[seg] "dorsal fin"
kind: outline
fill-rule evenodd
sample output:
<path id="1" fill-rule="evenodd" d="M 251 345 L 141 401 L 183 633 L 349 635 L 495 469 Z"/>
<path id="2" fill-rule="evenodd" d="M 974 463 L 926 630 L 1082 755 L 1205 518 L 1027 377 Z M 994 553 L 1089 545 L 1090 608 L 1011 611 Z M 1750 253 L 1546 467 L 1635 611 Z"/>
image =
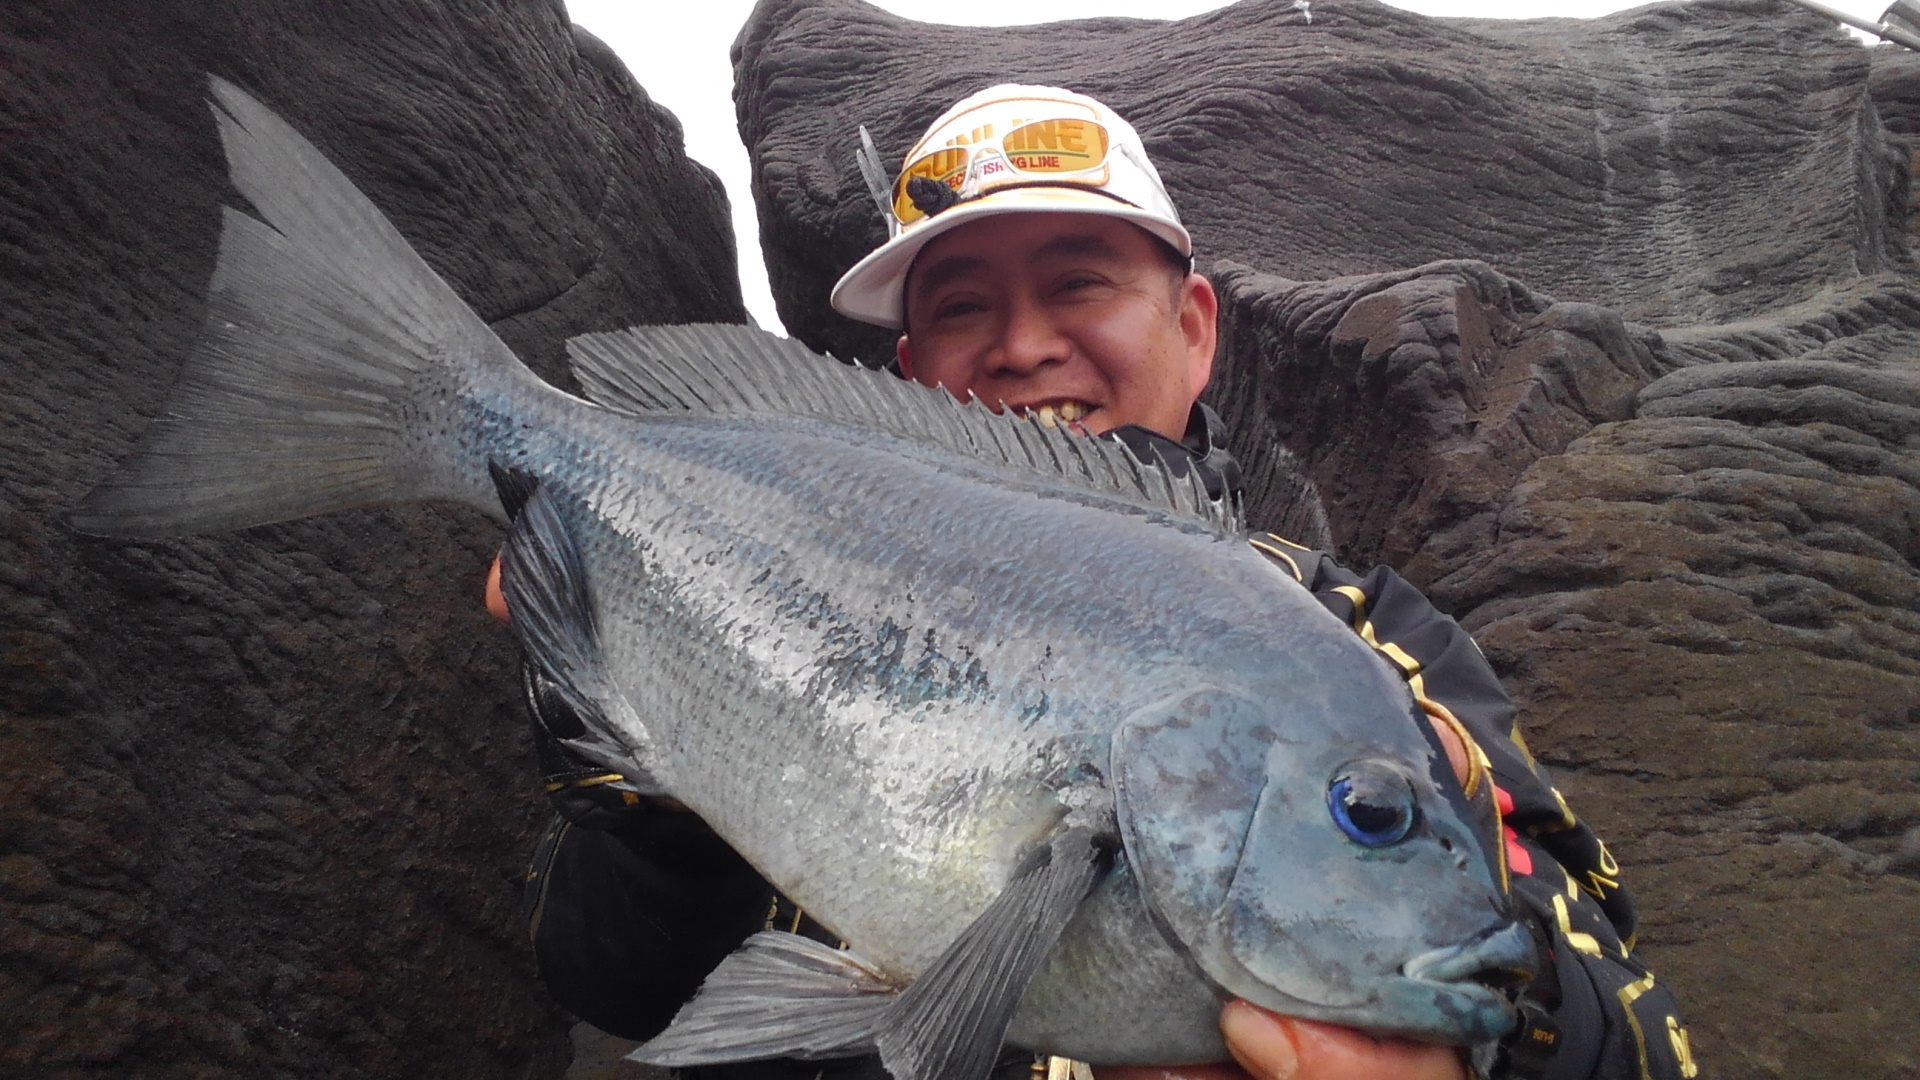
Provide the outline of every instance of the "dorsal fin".
<path id="1" fill-rule="evenodd" d="M 1233 533 L 1242 530 L 1235 501 L 1210 499 L 1193 471 L 1180 478 L 1158 461 L 1143 461 L 1117 440 L 1084 437 L 1022 417 L 997 414 L 977 401 L 959 403 L 947 392 L 815 354 L 800 342 L 736 323 L 637 327 L 576 337 L 566 342 L 574 373 L 590 401 L 627 413 L 772 414 L 807 417 L 890 434 L 978 460 L 1005 465 Z"/>

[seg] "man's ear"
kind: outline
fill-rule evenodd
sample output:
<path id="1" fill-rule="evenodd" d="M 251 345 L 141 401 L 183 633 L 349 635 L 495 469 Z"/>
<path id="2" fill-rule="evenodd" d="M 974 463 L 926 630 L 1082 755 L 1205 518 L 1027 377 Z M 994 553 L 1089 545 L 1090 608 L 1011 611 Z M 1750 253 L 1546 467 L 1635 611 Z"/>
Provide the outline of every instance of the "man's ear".
<path id="1" fill-rule="evenodd" d="M 912 381 L 915 377 L 913 370 L 910 346 L 908 336 L 904 334 L 896 340 L 896 361 L 902 377 Z"/>
<path id="2" fill-rule="evenodd" d="M 1181 289 L 1179 320 L 1185 345 L 1190 394 L 1196 399 L 1205 388 L 1210 378 L 1217 340 L 1218 297 L 1209 279 L 1200 273 L 1189 273 Z"/>

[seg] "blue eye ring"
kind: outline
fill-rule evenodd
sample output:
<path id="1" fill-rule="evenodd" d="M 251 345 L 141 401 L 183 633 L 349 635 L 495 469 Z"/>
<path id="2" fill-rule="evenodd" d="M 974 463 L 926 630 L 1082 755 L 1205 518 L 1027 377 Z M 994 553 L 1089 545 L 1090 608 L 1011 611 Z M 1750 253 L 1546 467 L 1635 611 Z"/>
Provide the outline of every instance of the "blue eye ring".
<path id="1" fill-rule="evenodd" d="M 1329 786 L 1327 800 L 1330 813 L 1336 825 L 1347 838 L 1365 847 L 1380 848 L 1397 844 L 1411 833 L 1418 819 L 1418 810 L 1413 790 L 1404 777 L 1389 769 L 1367 763 L 1357 763 L 1342 769 Z"/>

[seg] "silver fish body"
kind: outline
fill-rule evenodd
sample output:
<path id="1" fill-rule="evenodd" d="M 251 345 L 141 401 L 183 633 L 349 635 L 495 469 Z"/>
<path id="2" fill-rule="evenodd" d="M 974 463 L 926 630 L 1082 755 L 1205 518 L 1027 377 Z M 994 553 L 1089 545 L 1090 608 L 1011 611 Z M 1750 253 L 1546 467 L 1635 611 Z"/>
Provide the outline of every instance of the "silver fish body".
<path id="1" fill-rule="evenodd" d="M 1512 1016 L 1496 977 L 1529 966 L 1525 934 L 1508 918 L 1486 780 L 1463 794 L 1405 686 L 1354 633 L 1241 538 L 1229 515 L 1122 449 L 955 403 L 943 395 L 715 328 L 705 339 L 746 358 L 669 354 L 676 339 L 617 333 L 581 343 L 575 362 L 600 404 L 563 395 L 529 374 L 321 155 L 255 101 L 216 81 L 220 120 L 236 182 L 268 224 L 230 212 L 205 338 L 145 450 L 74 515 L 82 529 L 127 535 L 205 531 L 384 500 L 449 497 L 502 514 L 490 473 L 507 469 L 536 485 L 546 534 L 516 525 L 516 544 L 566 548 L 591 618 L 552 617 L 564 648 L 551 662 L 598 710 L 581 750 L 690 806 L 783 891 L 845 940 L 875 988 L 964 983 L 953 1002 L 1006 999 L 1001 1026 L 979 1036 L 1095 1062 L 1173 1063 L 1222 1057 L 1214 1014 L 1229 994 L 1284 1012 L 1429 1040 L 1471 1043 L 1498 1037 Z M 734 1041 L 714 1019 L 655 1058 L 676 1063 L 824 1049 L 784 1030 Z M 1014 894 L 1040 896 L 1047 882 L 1076 893 L 1023 953 Z M 860 1015 L 896 1075 L 949 1075 L 891 1047 L 885 1021 Z M 970 959 L 1019 955 L 1019 986 L 984 990 Z M 1079 837 L 1092 837 L 1086 890 L 1064 876 Z M 936 986 L 918 1024 L 945 1024 Z M 528 599 L 515 624 L 549 614 Z"/>

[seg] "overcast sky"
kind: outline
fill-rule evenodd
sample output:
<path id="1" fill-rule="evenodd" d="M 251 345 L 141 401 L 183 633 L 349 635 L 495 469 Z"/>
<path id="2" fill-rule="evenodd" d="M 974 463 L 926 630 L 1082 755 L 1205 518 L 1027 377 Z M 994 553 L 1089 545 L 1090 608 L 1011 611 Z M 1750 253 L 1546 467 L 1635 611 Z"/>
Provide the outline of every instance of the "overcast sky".
<path id="1" fill-rule="evenodd" d="M 753 0 L 701 0 L 668 4 L 655 0 L 564 0 L 574 22 L 598 36 L 619 54 L 648 93 L 678 117 L 685 128 L 687 153 L 719 174 L 731 200 L 747 308 L 760 325 L 784 332 L 775 315 L 760 252 L 748 181 L 748 158 L 737 134 L 731 96 L 732 76 L 727 50 L 753 6 Z M 970 0 L 879 0 L 876 6 L 913 19 L 973 25 L 1012 25 L 1109 15 L 1175 20 L 1228 5 L 1222 0 Z M 1594 17 L 1644 4 L 1617 0 L 1558 0 L 1548 3 L 1513 0 L 1394 0 L 1394 6 L 1436 17 Z M 1875 22 L 1890 0 L 1826 0 L 1827 5 Z"/>

